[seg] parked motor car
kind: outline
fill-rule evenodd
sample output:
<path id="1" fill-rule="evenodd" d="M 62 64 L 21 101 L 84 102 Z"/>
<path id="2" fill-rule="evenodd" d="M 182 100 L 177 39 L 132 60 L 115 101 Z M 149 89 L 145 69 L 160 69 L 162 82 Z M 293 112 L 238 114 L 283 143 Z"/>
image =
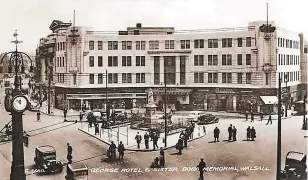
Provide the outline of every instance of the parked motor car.
<path id="1" fill-rule="evenodd" d="M 307 171 L 306 173 L 307 167 L 306 163 L 307 157 L 305 153 L 291 151 L 287 153 L 286 158 L 285 167 L 283 171 L 282 169 L 282 179 L 287 180 L 306 180 L 307 178 Z"/>
<path id="2" fill-rule="evenodd" d="M 199 117 L 202 115 L 202 111 L 190 111 L 190 114 L 188 116 L 188 120 L 191 122 L 197 122 Z"/>
<path id="3" fill-rule="evenodd" d="M 41 172 L 48 173 L 53 173 L 62 172 L 63 168 L 63 163 L 60 161 L 56 159 L 56 152 L 55 148 L 49 145 L 44 145 L 46 146 L 41 146 L 36 148 L 35 150 L 35 154 L 34 161 L 37 168 L 41 170 Z"/>
<path id="4" fill-rule="evenodd" d="M 210 124 L 217 123 L 219 122 L 219 118 L 211 114 L 207 114 L 203 115 L 202 114 L 199 118 L 198 116 L 198 120 L 197 124 L 200 125 Z"/>

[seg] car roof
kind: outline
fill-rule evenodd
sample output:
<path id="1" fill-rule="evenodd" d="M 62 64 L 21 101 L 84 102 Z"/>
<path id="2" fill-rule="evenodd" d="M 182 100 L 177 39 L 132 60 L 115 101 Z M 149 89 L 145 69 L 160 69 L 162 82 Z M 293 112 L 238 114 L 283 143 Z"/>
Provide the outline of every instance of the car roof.
<path id="1" fill-rule="evenodd" d="M 88 167 L 83 163 L 75 163 L 71 164 L 68 164 L 69 169 L 72 171 L 84 170 L 88 170 Z"/>
<path id="2" fill-rule="evenodd" d="M 49 145 L 44 145 L 46 146 L 42 146 L 35 148 L 39 151 L 44 152 L 54 152 L 55 150 L 55 148 Z"/>
<path id="3" fill-rule="evenodd" d="M 287 156 L 288 159 L 299 160 L 300 161 L 304 159 L 306 155 L 307 154 L 295 152 L 289 152 Z"/>

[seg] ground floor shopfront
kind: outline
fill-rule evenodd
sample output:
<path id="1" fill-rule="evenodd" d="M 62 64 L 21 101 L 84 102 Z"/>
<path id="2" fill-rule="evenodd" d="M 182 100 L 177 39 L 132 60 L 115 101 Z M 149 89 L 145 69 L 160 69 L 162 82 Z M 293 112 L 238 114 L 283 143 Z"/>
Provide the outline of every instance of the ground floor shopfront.
<path id="1" fill-rule="evenodd" d="M 107 97 L 106 94 L 105 88 L 99 88 L 95 89 L 85 88 L 81 89 L 75 88 L 63 88 L 55 87 L 55 107 L 61 109 L 65 107 L 70 109 L 79 110 L 83 107 L 91 109 L 106 109 L 106 98 L 111 106 L 117 109 L 128 108 L 143 108 L 147 103 L 147 95 L 149 91 L 153 91 L 153 98 L 158 110 L 162 110 L 164 106 L 165 98 L 169 109 L 182 110 L 199 110 L 216 111 L 237 112 L 254 111 L 252 112 L 269 111 L 276 111 L 275 104 L 277 102 L 269 102 L 269 99 L 277 96 L 277 89 L 252 89 L 230 88 L 153 88 L 108 88 Z M 270 105 L 273 108 L 269 108 Z"/>

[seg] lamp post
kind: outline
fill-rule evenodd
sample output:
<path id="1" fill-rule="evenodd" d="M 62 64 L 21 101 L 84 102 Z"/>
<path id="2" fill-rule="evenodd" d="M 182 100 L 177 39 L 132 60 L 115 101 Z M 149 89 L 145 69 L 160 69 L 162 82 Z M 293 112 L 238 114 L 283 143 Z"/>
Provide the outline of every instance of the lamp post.
<path id="1" fill-rule="evenodd" d="M 160 84 L 164 84 L 164 116 L 165 132 L 165 140 L 164 143 L 166 148 L 167 146 L 167 133 L 168 135 L 167 128 L 167 94 L 166 83 L 166 79 L 164 78 L 165 81 L 163 81 L 165 82 Z M 164 76 L 165 78 L 165 75 Z"/>
<path id="2" fill-rule="evenodd" d="M 279 83 L 278 90 L 278 119 L 277 138 L 277 165 L 276 180 L 280 180 L 281 168 L 281 115 L 282 117 L 281 110 L 282 105 L 281 100 L 281 78 L 279 74 L 279 80 L 278 78 Z"/>
<path id="3" fill-rule="evenodd" d="M 287 108 L 289 99 L 288 98 L 289 93 L 288 92 L 288 86 L 287 88 L 288 78 L 289 80 L 287 73 L 284 77 L 286 90 L 285 95 L 285 117 L 287 117 Z"/>
<path id="4" fill-rule="evenodd" d="M 27 98 L 22 94 L 21 87 L 21 73 L 25 73 L 25 58 L 30 60 L 31 64 L 29 72 L 33 73 L 32 59 L 25 53 L 17 51 L 17 45 L 23 41 L 18 41 L 17 37 L 18 35 L 16 30 L 13 36 L 15 37 L 15 41 L 11 41 L 16 45 L 16 50 L 5 54 L 4 57 L 9 54 L 11 54 L 8 62 L 9 66 L 9 73 L 15 73 L 13 94 L 6 96 L 5 105 L 7 111 L 11 113 L 12 119 L 12 160 L 11 169 L 10 180 L 26 180 L 24 161 L 23 136 L 24 133 L 22 120 L 23 112 L 27 109 L 29 102 Z M 2 57 L 1 62 L 2 64 L 3 59 Z"/>
<path id="5" fill-rule="evenodd" d="M 307 99 L 307 95 L 304 95 L 303 104 L 304 102 L 304 111 L 303 122 L 305 122 L 306 116 L 306 105 Z"/>

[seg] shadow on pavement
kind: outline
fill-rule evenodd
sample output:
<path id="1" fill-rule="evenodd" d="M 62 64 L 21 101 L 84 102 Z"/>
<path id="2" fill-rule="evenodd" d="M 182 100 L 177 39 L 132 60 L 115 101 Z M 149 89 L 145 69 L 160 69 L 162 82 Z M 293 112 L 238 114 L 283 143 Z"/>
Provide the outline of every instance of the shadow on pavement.
<path id="1" fill-rule="evenodd" d="M 211 142 L 207 142 L 210 143 L 216 143 L 216 141 L 209 141 Z M 219 141 L 218 140 L 218 142 L 219 142 Z"/>

